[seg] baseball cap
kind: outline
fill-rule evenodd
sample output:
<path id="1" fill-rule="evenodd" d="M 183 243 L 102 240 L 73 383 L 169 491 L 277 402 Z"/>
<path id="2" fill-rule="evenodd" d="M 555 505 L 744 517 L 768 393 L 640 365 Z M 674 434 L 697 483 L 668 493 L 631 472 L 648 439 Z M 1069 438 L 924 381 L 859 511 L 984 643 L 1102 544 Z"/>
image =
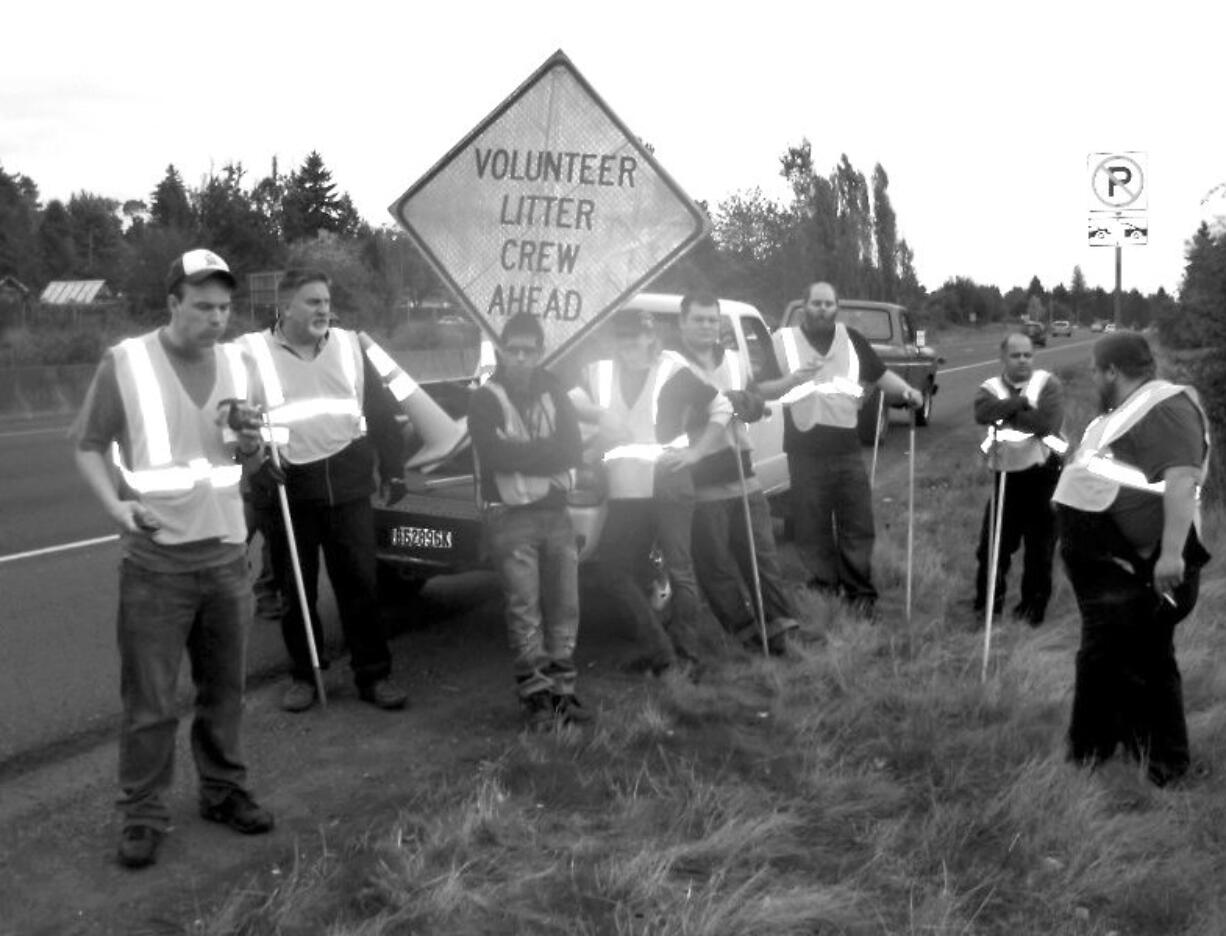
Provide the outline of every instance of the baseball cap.
<path id="1" fill-rule="evenodd" d="M 615 335 L 629 337 L 644 333 L 654 333 L 654 319 L 651 313 L 640 309 L 622 309 L 615 314 L 612 321 L 612 327 Z"/>
<path id="2" fill-rule="evenodd" d="M 225 261 L 217 254 L 209 250 L 201 248 L 187 251 L 172 263 L 167 276 L 167 293 L 171 292 L 182 282 L 196 285 L 212 277 L 216 277 L 226 282 L 232 289 L 237 288 L 238 283 Z"/>

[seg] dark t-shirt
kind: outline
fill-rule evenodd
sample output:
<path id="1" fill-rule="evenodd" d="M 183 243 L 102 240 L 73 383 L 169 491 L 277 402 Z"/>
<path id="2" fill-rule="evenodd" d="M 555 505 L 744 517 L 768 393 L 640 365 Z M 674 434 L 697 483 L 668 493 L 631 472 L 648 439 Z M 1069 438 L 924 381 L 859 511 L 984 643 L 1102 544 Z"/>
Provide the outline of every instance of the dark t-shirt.
<path id="1" fill-rule="evenodd" d="M 829 455 L 859 453 L 860 443 L 856 427 L 846 428 L 817 425 L 806 431 L 799 431 L 792 420 L 790 409 L 785 407 L 784 438 L 784 451 L 789 454 Z M 886 368 L 866 338 L 857 329 L 847 328 L 848 335 L 859 361 L 860 379 L 863 383 L 874 383 L 884 375 Z M 834 337 L 831 333 L 831 342 L 823 346 L 808 339 L 820 353 L 827 354 Z"/>
<path id="2" fill-rule="evenodd" d="M 108 349 L 99 365 L 81 411 L 70 430 L 70 436 L 79 450 L 97 452 L 109 460 L 112 441 L 118 441 L 126 456 L 130 454 L 128 428 L 117 379 L 113 352 Z M 164 544 L 156 542 L 150 535 L 122 532 L 121 549 L 123 557 L 150 571 L 166 573 L 180 573 L 223 565 L 243 556 L 245 550 L 241 545 L 223 542 L 216 538 L 181 544 Z M 217 376 L 215 356 L 211 353 L 195 356 L 185 356 L 166 340 L 160 331 L 159 338 L 175 373 L 191 399 L 199 405 L 207 402 Z M 120 499 L 136 501 L 135 495 L 120 481 Z"/>
<path id="3" fill-rule="evenodd" d="M 1110 445 L 1113 456 L 1121 462 L 1139 468 L 1151 482 L 1159 481 L 1167 469 L 1180 466 L 1200 468 L 1205 457 L 1204 430 L 1199 411 L 1187 396 L 1181 393 L 1158 404 L 1136 425 Z M 1144 555 L 1161 543 L 1163 525 L 1163 498 L 1152 493 L 1122 488 L 1108 511 L 1127 539 Z"/>

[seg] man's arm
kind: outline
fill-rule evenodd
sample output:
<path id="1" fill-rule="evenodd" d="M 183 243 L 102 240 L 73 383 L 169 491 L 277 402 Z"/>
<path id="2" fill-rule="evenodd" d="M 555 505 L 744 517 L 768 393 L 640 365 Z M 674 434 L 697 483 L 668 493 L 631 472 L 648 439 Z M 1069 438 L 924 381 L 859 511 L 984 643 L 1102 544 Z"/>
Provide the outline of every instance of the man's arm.
<path id="1" fill-rule="evenodd" d="M 981 386 L 977 392 L 973 402 L 974 417 L 977 424 L 986 426 L 1009 420 L 1029 407 L 1029 402 L 1023 394 L 1013 395 L 1003 401 L 990 390 Z"/>
<path id="2" fill-rule="evenodd" d="M 907 406 L 920 407 L 923 403 L 923 394 L 894 372 L 886 369 L 876 381 L 876 385 L 884 391 L 902 397 Z"/>
<path id="3" fill-rule="evenodd" d="M 1049 375 L 1040 394 L 1037 408 L 1026 407 L 1017 412 L 1013 420 L 1013 425 L 1020 430 L 1031 433 L 1040 437 L 1060 433 L 1064 419 L 1064 404 L 1062 387 L 1057 378 Z"/>
<path id="4" fill-rule="evenodd" d="M 483 387 L 474 392 L 469 411 L 469 430 L 484 471 L 547 476 L 576 466 L 581 462 L 582 450 L 578 421 L 573 408 L 563 392 L 554 394 L 557 425 L 553 436 L 524 441 L 505 439 L 501 407 L 491 391 Z"/>
<path id="5" fill-rule="evenodd" d="M 661 390 L 657 418 L 657 440 L 667 444 L 683 433 L 702 424 L 700 435 L 684 449 L 666 455 L 666 464 L 673 470 L 680 470 L 690 466 L 725 446 L 727 439 L 727 428 L 733 416 L 732 404 L 728 398 L 688 370 L 681 370 L 672 376 Z"/>
<path id="6" fill-rule="evenodd" d="M 401 422 L 396 418 L 402 414 L 400 405 L 382 379 L 367 356 L 363 353 L 364 387 L 363 411 L 367 421 L 370 437 L 378 458 L 380 476 L 385 484 L 403 477 L 405 458 L 404 432 Z M 418 388 L 417 392 L 426 392 Z"/>
<path id="7" fill-rule="evenodd" d="M 771 400 L 777 399 L 792 389 L 812 379 L 814 372 L 814 368 L 803 368 L 791 373 L 784 373 L 779 377 L 774 379 L 761 381 L 756 384 L 756 391 L 766 399 Z M 786 365 L 787 358 L 783 348 L 781 332 L 776 332 L 772 338 L 775 356 L 778 361 Z"/>
<path id="8" fill-rule="evenodd" d="M 1159 555 L 1155 564 L 1153 577 L 1155 590 L 1160 594 L 1168 594 L 1183 581 L 1185 571 L 1183 553 L 1189 530 L 1194 520 L 1196 507 L 1196 489 L 1200 475 L 1199 469 L 1188 466 L 1175 466 L 1166 469 L 1162 476 L 1166 486 L 1163 496 L 1163 530 Z"/>

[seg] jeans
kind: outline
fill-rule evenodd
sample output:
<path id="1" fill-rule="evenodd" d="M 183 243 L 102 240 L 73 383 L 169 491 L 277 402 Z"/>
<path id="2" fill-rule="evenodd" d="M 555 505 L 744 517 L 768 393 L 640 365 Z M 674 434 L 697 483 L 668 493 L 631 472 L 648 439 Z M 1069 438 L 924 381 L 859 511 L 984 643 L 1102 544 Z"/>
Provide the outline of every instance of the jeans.
<path id="1" fill-rule="evenodd" d="M 188 573 L 156 573 L 125 560 L 121 566 L 117 633 L 121 664 L 122 719 L 119 748 L 120 809 L 126 825 L 146 825 L 165 830 L 170 816 L 161 796 L 172 782 L 178 717 L 175 690 L 182 656 L 186 648 L 196 693 L 190 741 L 200 783 L 200 801 L 211 806 L 245 783 L 246 771 L 241 759 L 239 740 L 244 688 L 246 627 L 252 613 L 252 599 L 244 557 L 227 564 Z"/>
<path id="2" fill-rule="evenodd" d="M 726 631 L 742 641 L 754 639 L 757 631 L 752 605 L 746 604 L 746 592 L 753 590 L 753 567 L 742 498 L 738 496 L 714 501 L 699 501 L 695 506 L 692 539 L 695 564 L 700 585 L 718 621 Z M 756 559 L 769 638 L 783 630 L 770 624 L 796 617 L 778 563 L 769 505 L 761 491 L 752 491 L 748 496 L 753 555 Z M 756 601 L 750 593 L 749 602 Z"/>
<path id="3" fill-rule="evenodd" d="M 1003 520 L 996 578 L 995 602 L 1003 602 L 1007 577 L 1013 553 L 1023 545 L 1023 573 L 1020 590 L 1022 604 L 1033 614 L 1042 615 L 1048 603 L 1052 588 L 1052 565 L 1055 547 L 1055 515 L 1051 500 L 1061 469 L 1060 459 L 1052 458 L 1046 463 L 1022 471 L 1006 473 Z M 985 508 L 977 554 L 976 598 L 977 606 L 985 605 L 990 551 L 989 529 L 999 486 L 999 473 L 993 477 L 993 493 Z"/>
<path id="4" fill-rule="evenodd" d="M 693 481 L 688 471 L 668 472 L 662 470 L 657 473 L 654 498 L 611 500 L 600 542 L 600 555 L 605 587 L 611 601 L 618 603 L 624 614 L 634 622 L 644 657 L 654 665 L 671 665 L 679 654 L 696 660 L 712 639 L 703 626 L 709 619 L 701 607 L 691 552 L 691 533 L 694 504 Z M 672 617 L 665 630 L 643 591 L 654 575 L 647 562 L 653 545 L 659 547 L 672 588 Z"/>
<path id="5" fill-rule="evenodd" d="M 334 505 L 316 501 L 290 502 L 290 510 L 316 647 L 323 663 L 323 631 L 317 608 L 320 548 L 336 597 L 341 624 L 356 684 L 361 688 L 388 677 L 391 671 L 391 655 L 376 599 L 376 567 L 372 508 L 368 497 Z M 291 663 L 292 679 L 311 683 L 313 674 L 281 511 L 260 511 L 259 528 L 269 536 L 273 562 L 283 600 L 282 635 Z"/>
<path id="6" fill-rule="evenodd" d="M 861 455 L 854 453 L 818 455 L 807 453 L 790 453 L 788 459 L 797 551 L 817 586 L 832 591 L 841 591 L 848 602 L 873 603 L 878 596 L 871 579 L 871 564 L 875 533 L 870 484 Z"/>
<path id="7" fill-rule="evenodd" d="M 1062 554 L 1082 617 L 1081 643 L 1077 654 L 1073 705 L 1068 736 L 1069 759 L 1091 765 L 1109 759 L 1120 744 L 1131 757 L 1147 760 L 1150 779 L 1160 786 L 1186 773 L 1190 758 L 1181 679 L 1173 643 L 1175 626 L 1192 611 L 1198 597 L 1200 569 L 1209 557 L 1192 532 L 1184 551 L 1185 573 L 1183 582 L 1173 591 L 1174 606 L 1153 592 L 1152 562 L 1141 558 L 1122 539 L 1107 516 L 1061 508 Z"/>
<path id="8" fill-rule="evenodd" d="M 495 509 L 486 518 L 488 544 L 493 563 L 500 576 L 506 605 L 506 619 L 510 646 L 514 656 L 513 669 L 521 698 L 545 690 L 561 695 L 573 695 L 576 678 L 573 656 L 577 640 L 579 620 L 578 552 L 573 527 L 565 507 L 525 507 Z"/>

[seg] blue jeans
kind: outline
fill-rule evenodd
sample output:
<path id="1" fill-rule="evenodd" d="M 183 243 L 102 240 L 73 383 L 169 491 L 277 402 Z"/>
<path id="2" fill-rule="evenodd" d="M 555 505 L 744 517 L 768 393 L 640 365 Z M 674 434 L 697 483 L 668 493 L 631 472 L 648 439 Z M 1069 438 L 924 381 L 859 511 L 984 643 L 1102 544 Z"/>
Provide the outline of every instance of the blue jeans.
<path id="1" fill-rule="evenodd" d="M 487 516 L 488 543 L 493 563 L 500 576 L 506 603 L 506 618 L 510 645 L 514 655 L 513 669 L 521 698 L 545 689 L 560 695 L 574 694 L 576 672 L 573 661 L 579 622 L 578 555 L 573 527 L 565 507 L 528 507 L 503 508 Z"/>
<path id="2" fill-rule="evenodd" d="M 842 454 L 789 453 L 788 462 L 794 517 L 796 547 L 816 587 L 840 592 L 850 602 L 874 602 L 877 596 L 871 577 L 871 562 L 875 536 L 871 491 L 861 454 L 855 452 Z"/>
<path id="3" fill-rule="evenodd" d="M 699 582 L 715 616 L 726 631 L 742 641 L 753 638 L 758 633 L 752 608 L 753 571 L 743 498 L 738 496 L 714 501 L 698 501 L 695 506 L 692 535 L 693 555 Z M 748 493 L 750 530 L 752 534 L 753 554 L 756 559 L 768 632 L 768 636 L 775 636 L 782 631 L 774 623 L 796 617 L 778 561 L 769 505 L 761 490 Z"/>
<path id="4" fill-rule="evenodd" d="M 123 795 L 118 802 L 126 825 L 146 825 L 165 830 L 170 815 L 161 797 L 172 781 L 178 717 L 175 691 L 182 655 L 187 651 L 196 692 L 191 740 L 203 804 L 215 804 L 244 785 L 246 774 L 239 743 L 245 674 L 246 627 L 252 613 L 252 596 L 244 557 L 223 565 L 186 573 L 155 573 L 125 560 L 121 567 L 117 633 L 121 662 L 122 719 L 119 749 L 119 780 Z"/>

